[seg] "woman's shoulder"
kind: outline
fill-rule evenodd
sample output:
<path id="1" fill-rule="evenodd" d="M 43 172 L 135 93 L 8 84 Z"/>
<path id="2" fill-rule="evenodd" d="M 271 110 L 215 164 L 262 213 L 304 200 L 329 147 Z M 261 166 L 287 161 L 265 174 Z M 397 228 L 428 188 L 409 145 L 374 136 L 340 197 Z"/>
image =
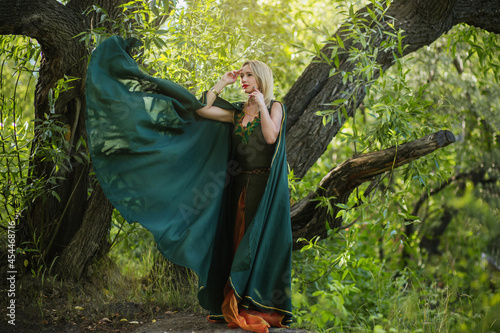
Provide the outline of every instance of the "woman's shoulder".
<path id="1" fill-rule="evenodd" d="M 274 111 L 278 112 L 279 111 L 283 111 L 284 109 L 283 103 L 280 101 L 275 100 L 271 100 L 269 109 L 271 112 Z"/>

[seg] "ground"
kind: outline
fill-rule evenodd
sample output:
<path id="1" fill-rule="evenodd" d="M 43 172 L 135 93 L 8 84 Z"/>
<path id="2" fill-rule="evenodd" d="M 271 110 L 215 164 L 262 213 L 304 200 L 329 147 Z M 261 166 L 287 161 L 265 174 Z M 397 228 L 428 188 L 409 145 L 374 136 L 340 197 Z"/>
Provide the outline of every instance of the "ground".
<path id="1" fill-rule="evenodd" d="M 236 330 L 227 328 L 225 324 L 217 324 L 206 322 L 207 313 L 198 306 L 180 311 L 163 306 L 147 303 L 141 304 L 127 300 L 109 301 L 103 297 L 99 287 L 91 288 L 93 284 L 57 283 L 48 283 L 48 279 L 32 278 L 24 278 L 16 282 L 15 326 L 8 324 L 7 293 L 7 286 L 0 283 L 0 333 L 43 333 L 47 332 L 64 333 L 113 332 L 148 333 L 162 332 L 230 333 L 247 332 L 240 329 Z M 270 329 L 270 332 L 291 333 L 303 333 L 308 331 L 297 329 L 277 329 Z"/>
<path id="2" fill-rule="evenodd" d="M 71 322 L 58 324 L 44 320 L 37 323 L 24 320 L 17 321 L 20 316 L 26 316 L 27 319 L 31 316 L 21 312 L 16 315 L 16 326 L 8 325 L 4 320 L 0 326 L 0 332 L 25 333 L 43 333 L 47 332 L 62 333 L 107 332 L 155 333 L 171 332 L 186 333 L 238 333 L 249 332 L 239 329 L 228 329 L 225 324 L 214 324 L 206 321 L 206 314 L 199 313 L 177 312 L 168 312 L 155 316 L 159 319 L 151 319 L 145 314 L 139 311 L 129 319 L 119 316 L 112 318 L 103 318 L 96 322 L 91 322 L 84 319 L 78 320 L 78 318 Z M 299 329 L 284 329 L 272 328 L 269 332 L 278 333 L 307 333 L 307 331 Z M 138 310 L 141 308 L 129 303 L 126 307 L 135 308 Z"/>

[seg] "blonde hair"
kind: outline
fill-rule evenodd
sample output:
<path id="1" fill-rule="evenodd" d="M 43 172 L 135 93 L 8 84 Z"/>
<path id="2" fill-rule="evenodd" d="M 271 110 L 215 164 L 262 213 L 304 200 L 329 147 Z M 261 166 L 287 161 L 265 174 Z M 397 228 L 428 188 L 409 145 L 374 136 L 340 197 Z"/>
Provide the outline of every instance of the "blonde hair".
<path id="1" fill-rule="evenodd" d="M 271 101 L 274 97 L 273 93 L 274 85 L 272 70 L 264 63 L 260 61 L 256 60 L 248 60 L 241 66 L 249 65 L 253 74 L 256 78 L 259 89 L 264 96 L 265 102 L 267 107 L 271 107 L 270 106 Z"/>

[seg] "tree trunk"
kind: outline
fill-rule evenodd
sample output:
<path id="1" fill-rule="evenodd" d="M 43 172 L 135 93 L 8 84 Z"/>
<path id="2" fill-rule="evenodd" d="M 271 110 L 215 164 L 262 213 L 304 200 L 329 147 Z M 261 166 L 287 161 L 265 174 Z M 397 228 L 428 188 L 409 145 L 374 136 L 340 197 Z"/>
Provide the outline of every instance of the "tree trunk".
<path id="1" fill-rule="evenodd" d="M 107 234 L 109 230 L 112 206 L 104 196 L 98 194 L 102 192 L 98 184 L 89 200 L 88 192 L 92 179 L 88 176 L 91 166 L 89 161 L 74 157 L 85 153 L 82 149 L 76 150 L 76 143 L 81 137 L 86 141 L 84 84 L 87 67 L 88 52 L 85 46 L 74 36 L 88 29 L 88 19 L 82 13 L 86 6 L 83 1 L 72 1 L 67 7 L 54 0 L 28 0 L 23 2 L 15 1 L 1 1 L 0 6 L 0 34 L 18 34 L 35 38 L 40 43 L 42 54 L 38 81 L 35 92 L 35 118 L 51 120 L 68 129 L 68 133 L 61 133 L 65 138 L 64 148 L 69 154 L 69 159 L 62 162 L 54 161 L 43 153 L 42 147 L 47 144 L 40 139 L 43 129 L 38 126 L 35 130 L 35 138 L 32 148 L 33 161 L 31 167 L 30 182 L 38 179 L 53 180 L 46 183 L 46 192 L 56 194 L 39 196 L 29 203 L 28 208 L 19 219 L 18 247 L 24 248 L 26 243 L 34 243 L 41 253 L 35 255 L 41 262 L 30 261 L 31 265 L 44 264 L 46 268 L 60 255 L 57 265 L 61 277 L 68 273 L 73 276 L 92 258 L 96 258 L 107 249 Z M 71 89 L 61 92 L 52 111 L 49 101 L 58 80 L 65 76 L 78 78 L 70 83 Z M 90 238 L 100 240 L 89 247 L 82 248 L 80 243 L 81 237 L 74 239 L 77 232 L 82 233 L 90 222 L 95 226 L 94 230 L 100 234 L 87 234 Z M 120 3 L 109 1 L 102 1 L 101 6 L 113 8 Z M 80 260 L 72 260 L 73 256 Z"/>
<path id="2" fill-rule="evenodd" d="M 111 225 L 110 221 L 113 208 L 105 196 L 101 186 L 96 186 L 88 202 L 81 226 L 72 238 L 70 243 L 63 251 L 59 260 L 58 265 L 64 273 L 65 277 L 77 280 L 83 275 L 89 265 L 95 260 L 107 254 L 109 247 L 108 237 Z"/>
<path id="3" fill-rule="evenodd" d="M 81 125 L 84 120 L 83 106 L 84 96 L 83 84 L 85 76 L 87 50 L 74 36 L 85 29 L 82 16 L 70 10 L 56 1 L 32 1 L 16 2 L 10 1 L 10 10 L 1 9 L 2 14 L 1 21 L 4 28 L 3 32 L 27 35 L 39 41 L 43 55 L 40 66 L 39 77 L 35 92 L 35 118 L 57 122 L 61 126 L 67 128 L 70 134 L 64 136 L 70 138 L 62 148 L 73 150 L 71 138 L 86 137 L 85 127 Z M 63 162 L 64 165 L 57 164 L 39 148 L 45 144 L 42 140 L 43 129 L 37 125 L 34 132 L 35 138 L 32 148 L 33 159 L 31 167 L 30 182 L 39 179 L 51 180 L 47 183 L 49 193 L 53 192 L 57 195 L 40 195 L 30 202 L 28 208 L 20 218 L 19 244 L 36 240 L 40 242 L 36 246 L 42 251 L 41 258 L 47 266 L 66 247 L 74 234 L 81 227 L 81 217 L 85 212 L 88 184 L 89 163 L 81 164 L 72 159 Z M 71 84 L 72 88 L 61 93 L 53 111 L 48 99 L 53 97 L 53 92 L 58 80 L 66 75 L 79 78 Z"/>
<path id="4" fill-rule="evenodd" d="M 420 241 L 420 248 L 426 252 L 431 255 L 439 255 L 442 253 L 439 249 L 441 237 L 445 232 L 452 219 L 456 215 L 458 211 L 452 207 L 444 206 L 444 211 L 440 219 L 438 224 L 431 227 L 423 236 Z"/>

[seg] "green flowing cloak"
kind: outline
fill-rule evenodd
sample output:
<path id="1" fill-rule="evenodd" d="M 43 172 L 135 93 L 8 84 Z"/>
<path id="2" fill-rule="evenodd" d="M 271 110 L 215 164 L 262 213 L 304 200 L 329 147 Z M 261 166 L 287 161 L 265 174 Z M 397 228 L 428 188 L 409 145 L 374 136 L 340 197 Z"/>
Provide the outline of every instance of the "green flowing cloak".
<path id="1" fill-rule="evenodd" d="M 194 270 L 199 278 L 199 303 L 215 316 L 220 315 L 224 286 L 228 280 L 244 306 L 255 306 L 285 314 L 285 322 L 291 320 L 291 254 L 292 242 L 285 145 L 284 122 L 277 141 L 268 183 L 257 213 L 242 240 L 234 257 L 231 252 L 232 221 L 228 221 L 227 192 L 230 176 L 238 172 L 238 166 L 230 157 L 230 135 L 233 125 L 201 118 L 194 111 L 204 106 L 205 95 L 199 100 L 183 87 L 168 80 L 154 78 L 143 73 L 130 55 L 130 49 L 141 44 L 137 39 L 125 39 L 115 36 L 103 42 L 92 54 L 86 78 L 86 120 L 89 148 L 95 173 L 106 196 L 128 222 L 138 222 L 153 233 L 159 251 L 170 261 Z M 241 103 L 231 103 L 217 97 L 214 105 L 230 110 L 241 111 Z"/>

